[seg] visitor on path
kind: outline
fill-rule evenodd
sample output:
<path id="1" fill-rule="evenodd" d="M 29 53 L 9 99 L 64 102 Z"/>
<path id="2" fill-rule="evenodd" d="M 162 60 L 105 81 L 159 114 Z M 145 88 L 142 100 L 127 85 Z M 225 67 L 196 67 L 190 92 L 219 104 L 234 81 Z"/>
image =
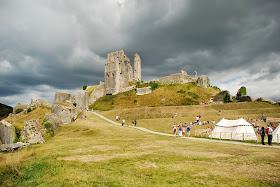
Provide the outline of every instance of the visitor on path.
<path id="1" fill-rule="evenodd" d="M 175 138 L 176 136 L 177 129 L 175 123 L 173 126 L 173 132 Z"/>
<path id="2" fill-rule="evenodd" d="M 199 120 L 199 116 L 196 116 L 196 121 L 198 124 Z"/>
<path id="3" fill-rule="evenodd" d="M 186 128 L 187 134 L 188 138 L 190 136 L 190 132 L 191 128 L 188 124 Z"/>
<path id="4" fill-rule="evenodd" d="M 213 125 L 215 125 L 215 120 L 213 120 Z"/>
<path id="5" fill-rule="evenodd" d="M 84 117 L 85 117 L 86 120 L 87 118 L 87 114 L 86 112 Z"/>
<path id="6" fill-rule="evenodd" d="M 180 125 L 178 125 L 179 131 L 179 137 L 182 137 L 183 136 L 182 131 L 182 126 Z"/>
<path id="7" fill-rule="evenodd" d="M 122 122 L 122 126 L 126 125 L 125 124 L 125 119 L 123 119 Z"/>
<path id="8" fill-rule="evenodd" d="M 219 110 L 219 115 L 221 115 L 221 110 Z"/>
<path id="9" fill-rule="evenodd" d="M 134 124 L 135 128 L 136 127 L 137 121 L 135 119 Z"/>
<path id="10" fill-rule="evenodd" d="M 184 137 L 185 135 L 186 128 L 182 128 L 182 133 Z"/>
<path id="11" fill-rule="evenodd" d="M 116 121 L 118 121 L 118 116 L 116 116 Z"/>
<path id="12" fill-rule="evenodd" d="M 272 143 L 272 135 L 273 131 L 271 127 L 268 125 L 267 129 L 265 130 L 267 130 L 268 140 L 268 145 L 270 145 L 271 147 Z"/>
<path id="13" fill-rule="evenodd" d="M 262 145 L 265 145 L 264 140 L 265 134 L 265 130 L 263 126 L 260 131 L 260 133 L 262 141 Z"/>

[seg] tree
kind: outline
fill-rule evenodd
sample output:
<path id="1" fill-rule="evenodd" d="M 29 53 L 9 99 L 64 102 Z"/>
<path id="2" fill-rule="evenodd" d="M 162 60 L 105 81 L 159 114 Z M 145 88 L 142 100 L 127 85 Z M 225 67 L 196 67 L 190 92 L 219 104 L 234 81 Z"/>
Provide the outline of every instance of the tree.
<path id="1" fill-rule="evenodd" d="M 230 94 L 228 91 L 224 91 L 224 95 L 223 102 L 226 103 L 232 102 Z"/>
<path id="2" fill-rule="evenodd" d="M 245 95 L 247 95 L 246 91 L 246 87 L 244 86 L 243 86 L 239 89 L 242 96 Z"/>
<path id="3" fill-rule="evenodd" d="M 86 90 L 87 86 L 88 85 L 83 85 L 83 90 Z"/>

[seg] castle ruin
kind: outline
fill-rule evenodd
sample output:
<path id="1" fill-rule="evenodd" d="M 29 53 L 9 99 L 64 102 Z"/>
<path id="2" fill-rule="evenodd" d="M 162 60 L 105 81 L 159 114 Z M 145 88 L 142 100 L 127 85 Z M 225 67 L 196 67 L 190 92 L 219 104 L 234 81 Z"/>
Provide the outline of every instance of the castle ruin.
<path id="1" fill-rule="evenodd" d="M 107 54 L 107 60 L 105 64 L 104 81 L 105 90 L 105 94 L 110 95 L 114 95 L 118 93 L 127 91 L 133 88 L 130 86 L 130 82 L 137 81 L 141 80 L 141 60 L 139 55 L 137 54 L 134 55 L 134 78 L 133 75 L 133 69 L 131 65 L 130 64 L 130 60 L 125 54 L 123 50 L 119 51 L 113 52 Z"/>

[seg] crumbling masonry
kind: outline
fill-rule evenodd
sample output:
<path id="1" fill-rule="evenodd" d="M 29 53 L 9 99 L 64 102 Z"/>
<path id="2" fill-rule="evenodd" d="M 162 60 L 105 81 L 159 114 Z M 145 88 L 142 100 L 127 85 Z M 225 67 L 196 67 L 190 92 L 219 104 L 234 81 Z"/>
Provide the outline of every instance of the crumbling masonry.
<path id="1" fill-rule="evenodd" d="M 109 95 L 112 94 L 112 95 L 132 89 L 132 86 L 130 86 L 130 82 L 137 81 L 141 81 L 141 60 L 139 55 L 135 53 L 134 60 L 134 78 L 133 75 L 133 69 L 131 65 L 130 64 L 130 60 L 125 54 L 123 50 L 119 51 L 113 52 L 107 54 L 107 61 L 105 64 L 104 80 L 105 88 L 105 94 Z"/>

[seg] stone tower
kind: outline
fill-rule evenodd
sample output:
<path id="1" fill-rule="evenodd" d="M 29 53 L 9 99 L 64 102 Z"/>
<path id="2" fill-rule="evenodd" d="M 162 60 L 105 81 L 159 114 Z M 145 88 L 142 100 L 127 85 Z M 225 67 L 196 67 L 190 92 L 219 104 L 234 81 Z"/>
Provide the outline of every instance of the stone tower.
<path id="1" fill-rule="evenodd" d="M 137 81 L 141 81 L 141 61 L 140 56 L 136 53 L 134 56 L 134 79 L 132 79 L 136 82 Z"/>
<path id="2" fill-rule="evenodd" d="M 107 62 L 105 63 L 104 82 L 105 90 L 105 94 L 109 95 L 110 94 L 116 94 L 120 92 L 123 92 L 128 86 L 129 88 L 129 83 L 130 79 L 132 82 L 132 68 L 130 64 L 130 60 L 125 54 L 123 50 L 119 51 L 113 52 L 107 54 Z"/>

